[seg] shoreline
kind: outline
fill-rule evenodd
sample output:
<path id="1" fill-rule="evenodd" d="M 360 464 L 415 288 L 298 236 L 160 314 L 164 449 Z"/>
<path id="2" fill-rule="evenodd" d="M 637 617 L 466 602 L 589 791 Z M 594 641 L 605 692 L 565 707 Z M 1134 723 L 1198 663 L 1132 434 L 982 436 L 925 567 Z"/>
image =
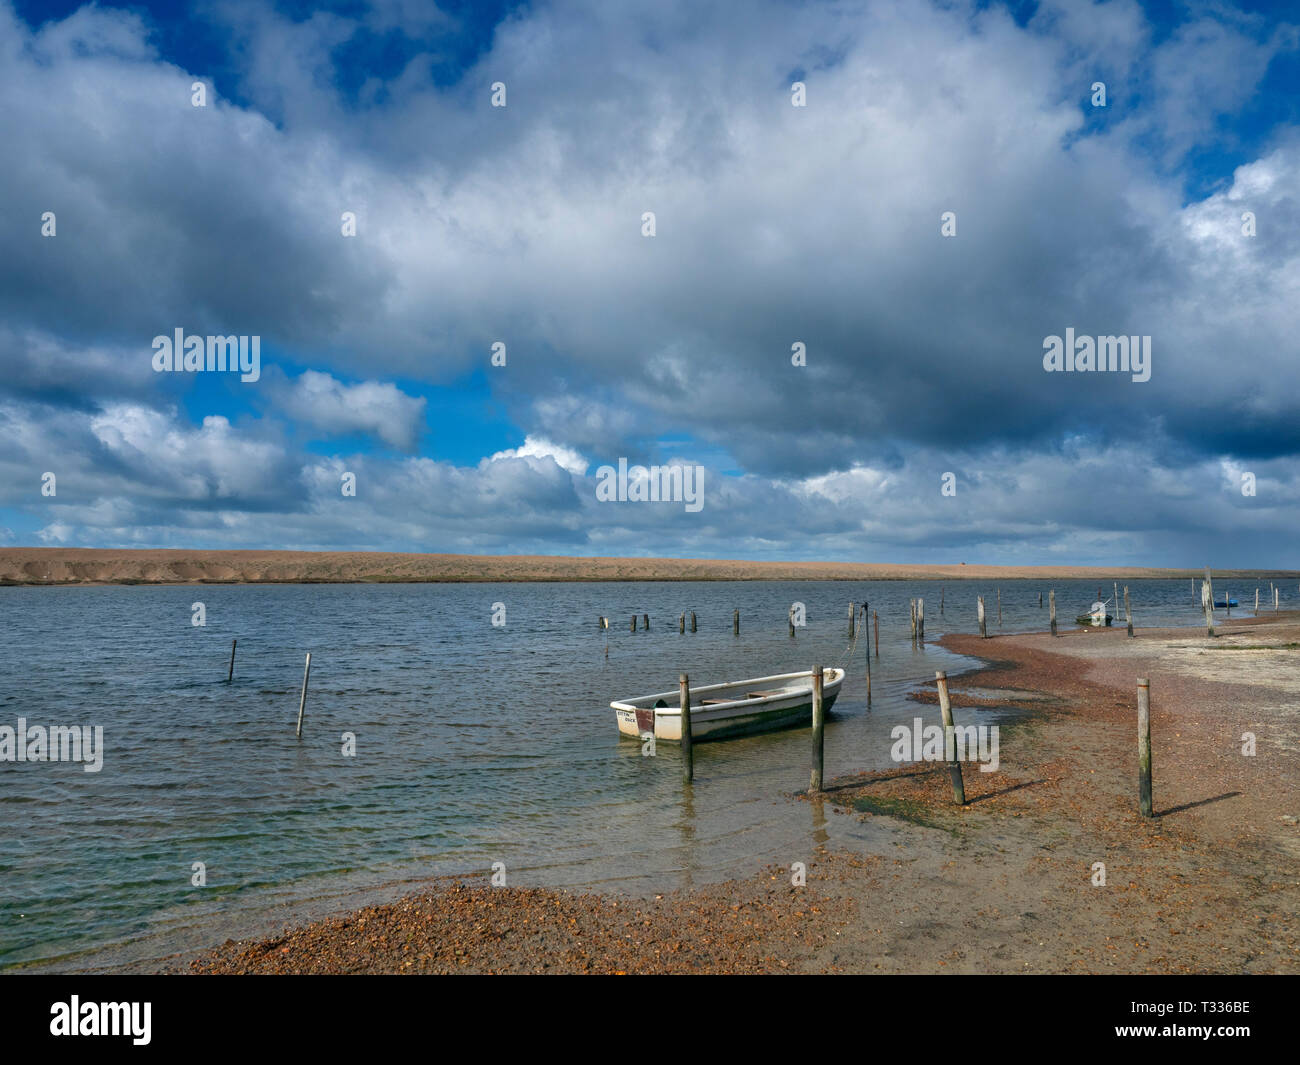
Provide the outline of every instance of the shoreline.
<path id="1" fill-rule="evenodd" d="M 927 565 L 824 562 L 754 562 L 745 560 L 426 554 L 384 552 L 56 548 L 0 547 L 0 586 L 219 585 L 262 584 L 597 582 L 721 581 L 1088 580 L 1197 579 L 1203 571 L 1146 567 Z M 1216 570 L 1215 578 L 1234 580 L 1281 580 L 1300 583 L 1300 570 Z"/>
<path id="2" fill-rule="evenodd" d="M 955 707 L 1012 706 L 1027 712 L 1002 747 L 1002 771 L 987 775 L 966 768 L 967 805 L 953 807 L 944 765 L 918 764 L 831 780 L 822 796 L 788 796 L 812 805 L 815 817 L 857 817 L 885 830 L 861 852 L 823 846 L 807 863 L 807 886 L 793 886 L 789 869 L 773 865 L 744 878 L 645 900 L 618 894 L 485 885 L 485 877 L 445 878 L 392 902 L 291 926 L 276 936 L 227 943 L 177 961 L 165 971 L 203 973 L 662 972 L 1276 972 L 1300 970 L 1300 815 L 1293 751 L 1300 742 L 1300 678 L 1295 668 L 1300 622 L 1294 614 L 1225 622 L 1213 643 L 1193 629 L 1140 630 L 1133 640 L 1120 629 L 992 637 L 949 635 L 939 644 L 987 663 L 953 680 Z M 1138 675 L 1151 677 L 1156 817 L 1143 819 L 1136 812 L 1133 686 Z M 1236 748 L 1243 730 L 1259 734 L 1258 756 L 1245 759 Z M 914 694 L 919 708 L 935 701 L 933 682 Z M 1107 885 L 1094 885 L 1098 861 L 1106 865 Z"/>

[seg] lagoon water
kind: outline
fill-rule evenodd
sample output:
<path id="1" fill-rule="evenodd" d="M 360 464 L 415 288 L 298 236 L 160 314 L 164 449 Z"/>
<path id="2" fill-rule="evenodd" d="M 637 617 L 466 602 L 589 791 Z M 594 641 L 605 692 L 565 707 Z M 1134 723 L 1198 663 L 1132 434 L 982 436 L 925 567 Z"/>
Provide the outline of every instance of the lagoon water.
<path id="1" fill-rule="evenodd" d="M 850 669 L 826 732 L 826 776 L 889 766 L 890 727 L 936 711 L 905 698 L 921 681 L 976 666 L 935 646 L 944 631 L 975 632 L 975 596 L 985 594 L 991 633 L 1046 629 L 1048 583 L 1005 581 L 999 627 L 993 584 L 946 582 L 942 617 L 939 586 L 930 582 L 716 582 L 0 588 L 0 725 L 99 725 L 104 729 L 104 769 L 88 774 L 77 764 L 0 762 L 0 968 L 38 961 L 62 969 L 151 959 L 272 926 L 283 914 L 393 893 L 425 877 L 451 873 L 490 876 L 493 863 L 504 862 L 510 882 L 648 892 L 743 875 L 764 863 L 806 860 L 817 842 L 872 832 L 853 818 L 826 819 L 815 805 L 787 801 L 809 781 L 808 729 L 697 746 L 695 787 L 684 789 L 675 744 L 643 758 L 639 744 L 618 738 L 610 699 L 673 689 L 682 670 L 699 684 L 833 665 Z M 1137 625 L 1194 625 L 1201 619 L 1190 580 L 1131 583 Z M 847 604 L 866 600 L 880 616 L 880 658 L 873 661 L 873 704 L 866 708 L 865 639 L 847 648 Z M 1065 628 L 1093 602 L 1098 582 L 1056 582 L 1059 623 Z M 909 638 L 909 598 L 925 598 L 927 641 L 914 649 Z M 313 654 L 303 739 L 293 735 L 306 651 Z M 806 605 L 807 626 L 791 641 L 785 617 L 794 601 Z M 677 617 L 694 609 L 699 631 L 678 635 Z M 651 616 L 651 632 L 628 632 L 631 614 Z M 231 638 L 239 641 L 233 684 L 225 683 Z M 206 865 L 207 887 L 190 886 L 194 862 Z M 205 603 L 206 626 L 191 625 L 192 603 Z M 345 732 L 356 734 L 356 757 L 341 754 Z M 491 625 L 495 603 L 505 606 L 505 626 Z M 731 635 L 734 608 L 741 610 L 741 636 Z"/>

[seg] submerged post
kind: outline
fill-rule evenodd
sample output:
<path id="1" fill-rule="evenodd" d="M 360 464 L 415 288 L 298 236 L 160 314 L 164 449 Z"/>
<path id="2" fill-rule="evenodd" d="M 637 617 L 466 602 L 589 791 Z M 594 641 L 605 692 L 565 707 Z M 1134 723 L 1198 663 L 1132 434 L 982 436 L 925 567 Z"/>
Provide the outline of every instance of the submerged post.
<path id="1" fill-rule="evenodd" d="M 297 738 L 301 739 L 301 734 L 305 711 L 305 701 L 308 688 L 311 660 L 311 652 L 306 654 L 305 668 L 300 700 L 300 704 L 297 722 L 296 734 Z"/>
<path id="2" fill-rule="evenodd" d="M 690 631 L 694 634 L 697 630 L 696 615 L 693 610 L 690 614 Z"/>
<path id="3" fill-rule="evenodd" d="M 878 660 L 879 656 L 879 628 L 878 611 L 873 613 L 874 636 L 875 650 L 875 655 Z"/>
<path id="4" fill-rule="evenodd" d="M 918 638 L 924 642 L 924 599 L 920 597 L 917 601 L 917 628 Z"/>
<path id="5" fill-rule="evenodd" d="M 650 620 L 648 614 L 643 614 L 643 627 L 645 631 L 649 631 L 650 627 Z"/>
<path id="6" fill-rule="evenodd" d="M 684 634 L 685 630 L 685 613 L 683 612 L 679 617 L 679 634 Z"/>
<path id="7" fill-rule="evenodd" d="M 823 667 L 817 664 L 812 671 L 812 764 L 809 793 L 816 793 L 822 790 L 823 782 L 824 734 Z"/>
<path id="8" fill-rule="evenodd" d="M 233 677 L 233 669 L 235 658 L 237 639 L 232 639 L 231 657 L 230 658 L 227 681 L 230 683 Z"/>
<path id="9" fill-rule="evenodd" d="M 981 596 L 977 598 L 977 611 L 979 632 L 982 638 L 987 638 L 985 612 L 984 598 Z"/>
<path id="10" fill-rule="evenodd" d="M 687 673 L 680 673 L 679 678 L 680 710 L 680 737 L 683 765 L 683 776 L 684 782 L 691 782 L 693 778 L 693 753 L 689 679 Z"/>
<path id="11" fill-rule="evenodd" d="M 1049 610 L 1050 630 L 1053 637 L 1057 636 L 1057 622 L 1056 615 L 1055 594 L 1053 589 L 1049 593 Z"/>
<path id="12" fill-rule="evenodd" d="M 1150 734 L 1149 679 L 1139 678 L 1138 683 L 1138 747 L 1139 769 L 1139 807 L 1141 815 L 1145 817 L 1153 817 L 1152 800 L 1152 758 Z"/>
<path id="13" fill-rule="evenodd" d="M 945 671 L 936 671 L 936 682 L 944 729 L 946 757 L 948 761 L 954 802 L 958 805 L 965 805 L 964 786 L 961 766 L 956 754 L 955 730 Z"/>
<path id="14" fill-rule="evenodd" d="M 940 612 L 942 617 L 944 613 L 944 598 L 945 590 L 943 586 L 941 586 L 941 597 Z"/>
<path id="15" fill-rule="evenodd" d="M 733 612 L 733 636 L 739 636 L 740 630 L 740 613 L 738 609 L 734 609 Z"/>
<path id="16" fill-rule="evenodd" d="M 1001 604 L 1000 587 L 997 590 L 997 601 L 998 623 L 999 627 L 1001 627 L 1002 621 Z"/>
<path id="17" fill-rule="evenodd" d="M 865 655 L 866 663 L 867 695 L 867 706 L 871 707 L 872 695 L 871 645 L 870 642 L 870 633 L 867 627 L 870 616 L 868 604 L 864 603 L 863 608 L 863 626 L 867 631 L 866 651 Z"/>
<path id="18" fill-rule="evenodd" d="M 1128 585 L 1124 590 L 1124 606 L 1127 625 L 1127 634 L 1130 638 L 1134 636 Z"/>
<path id="19" fill-rule="evenodd" d="M 1260 589 L 1257 587 L 1255 595 L 1255 613 L 1258 614 L 1259 608 Z"/>
<path id="20" fill-rule="evenodd" d="M 630 631 L 635 633 L 637 626 L 637 619 L 635 614 L 631 616 L 630 627 Z"/>
<path id="21" fill-rule="evenodd" d="M 917 635 L 917 621 L 916 598 L 910 599 L 910 611 L 911 639 L 915 642 Z"/>
<path id="22" fill-rule="evenodd" d="M 1040 609 L 1043 605 L 1043 595 L 1040 589 L 1038 596 L 1038 605 Z"/>

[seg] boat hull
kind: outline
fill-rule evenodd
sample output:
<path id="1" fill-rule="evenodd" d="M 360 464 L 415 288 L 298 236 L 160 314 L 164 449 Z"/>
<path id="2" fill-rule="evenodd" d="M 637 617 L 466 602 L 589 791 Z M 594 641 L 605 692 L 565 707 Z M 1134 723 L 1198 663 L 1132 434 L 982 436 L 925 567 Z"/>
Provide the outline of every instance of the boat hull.
<path id="1" fill-rule="evenodd" d="M 1081 615 L 1076 618 L 1076 623 L 1085 626 L 1094 626 L 1099 627 L 1111 625 L 1114 617 L 1108 614 L 1103 617 L 1092 615 Z"/>
<path id="2" fill-rule="evenodd" d="M 693 743 L 721 740 L 810 725 L 812 714 L 811 687 L 751 702 L 745 701 L 722 702 L 716 706 L 698 704 L 692 692 L 691 727 Z M 656 741 L 681 742 L 681 715 L 679 706 L 634 705 L 656 699 L 652 696 L 641 699 L 616 702 L 610 705 L 615 710 L 620 735 L 632 739 L 642 739 L 652 731 Z M 826 670 L 830 680 L 823 685 L 823 707 L 828 714 L 837 699 L 844 675 L 843 670 Z M 758 678 L 733 685 L 717 685 L 698 690 L 701 697 L 729 687 L 741 688 L 770 682 L 774 678 Z"/>

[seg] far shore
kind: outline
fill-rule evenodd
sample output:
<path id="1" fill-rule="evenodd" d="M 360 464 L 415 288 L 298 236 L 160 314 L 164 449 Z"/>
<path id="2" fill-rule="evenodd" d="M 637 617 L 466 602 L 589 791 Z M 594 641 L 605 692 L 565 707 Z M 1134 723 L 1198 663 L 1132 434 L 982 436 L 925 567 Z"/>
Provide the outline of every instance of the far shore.
<path id="1" fill-rule="evenodd" d="M 58 585 L 495 582 L 815 580 L 819 581 L 1084 579 L 1117 580 L 1198 578 L 1202 570 L 1148 567 L 1030 566 L 880 564 L 864 562 L 783 562 L 742 560 L 437 554 L 335 551 L 123 549 L 0 547 L 0 585 Z M 1215 577 L 1300 581 L 1300 570 L 1214 570 Z"/>

